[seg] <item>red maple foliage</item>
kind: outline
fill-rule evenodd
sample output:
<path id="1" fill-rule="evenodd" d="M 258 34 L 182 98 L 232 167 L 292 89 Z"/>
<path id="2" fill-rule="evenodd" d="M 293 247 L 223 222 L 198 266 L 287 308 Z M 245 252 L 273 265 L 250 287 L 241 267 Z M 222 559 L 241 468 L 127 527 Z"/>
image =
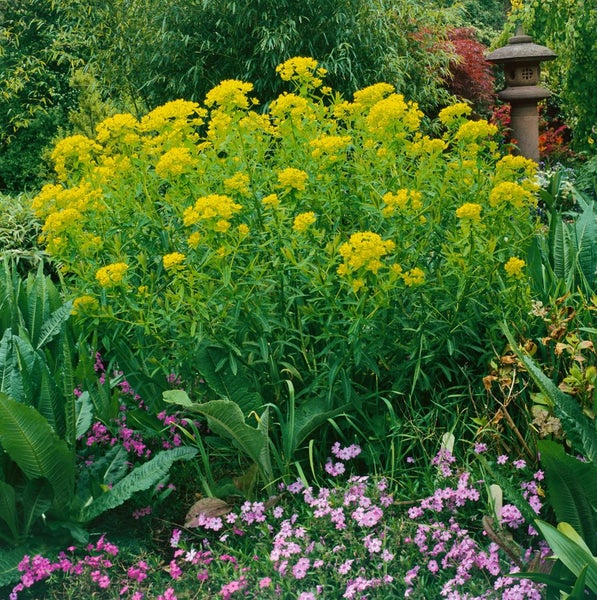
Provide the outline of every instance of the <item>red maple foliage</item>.
<path id="1" fill-rule="evenodd" d="M 458 58 L 450 63 L 450 74 L 445 84 L 451 93 L 461 98 L 469 100 L 482 109 L 487 109 L 495 102 L 495 82 L 491 65 L 484 59 L 484 54 L 487 49 L 482 43 L 477 40 L 475 30 L 471 28 L 454 28 L 448 31 L 448 41 Z"/>

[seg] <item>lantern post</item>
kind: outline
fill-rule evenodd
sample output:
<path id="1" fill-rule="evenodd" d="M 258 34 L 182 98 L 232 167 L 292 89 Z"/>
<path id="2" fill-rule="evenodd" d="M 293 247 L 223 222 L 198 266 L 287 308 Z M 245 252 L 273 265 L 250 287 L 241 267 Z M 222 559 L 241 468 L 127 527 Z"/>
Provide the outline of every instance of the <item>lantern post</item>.
<path id="1" fill-rule="evenodd" d="M 538 85 L 540 76 L 540 62 L 556 59 L 556 54 L 549 48 L 533 43 L 532 38 L 524 33 L 520 26 L 515 35 L 509 39 L 508 44 L 487 55 L 485 60 L 503 66 L 507 88 L 498 93 L 498 97 L 511 105 L 511 127 L 514 137 L 517 141 L 518 151 L 521 155 L 539 162 L 539 121 L 538 104 L 540 100 L 547 98 L 551 95 L 550 91 Z"/>

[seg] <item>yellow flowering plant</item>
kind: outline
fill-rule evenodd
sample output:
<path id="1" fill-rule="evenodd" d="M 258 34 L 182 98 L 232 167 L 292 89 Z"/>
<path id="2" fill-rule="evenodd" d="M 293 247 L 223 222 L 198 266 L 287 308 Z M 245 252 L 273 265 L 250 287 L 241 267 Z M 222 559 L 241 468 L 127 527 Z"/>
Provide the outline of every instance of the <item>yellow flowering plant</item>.
<path id="1" fill-rule="evenodd" d="M 384 391 L 417 394 L 452 381 L 464 373 L 480 374 L 501 335 L 496 324 L 503 318 L 520 317 L 528 312 L 529 290 L 522 256 L 536 231 L 534 162 L 500 153 L 493 124 L 471 119 L 469 107 L 459 104 L 443 109 L 435 126 L 425 130 L 422 111 L 385 82 L 356 92 L 352 101 L 322 90 L 325 73 L 313 59 L 295 58 L 277 68 L 291 88 L 262 110 L 252 96 L 250 83 L 226 80 L 208 94 L 203 104 L 179 100 L 159 107 L 138 121 L 132 117 L 113 117 L 98 126 L 96 138 L 59 142 L 54 153 L 58 182 L 46 185 L 32 204 L 45 223 L 41 237 L 62 268 L 76 302 L 76 317 L 82 326 L 99 324 L 102 338 L 123 355 L 137 354 L 146 371 L 175 372 L 192 388 L 202 375 L 197 359 L 207 346 L 220 346 L 219 368 L 245 373 L 263 403 L 278 407 L 282 416 L 292 398 L 303 417 L 316 407 L 323 420 Z"/>

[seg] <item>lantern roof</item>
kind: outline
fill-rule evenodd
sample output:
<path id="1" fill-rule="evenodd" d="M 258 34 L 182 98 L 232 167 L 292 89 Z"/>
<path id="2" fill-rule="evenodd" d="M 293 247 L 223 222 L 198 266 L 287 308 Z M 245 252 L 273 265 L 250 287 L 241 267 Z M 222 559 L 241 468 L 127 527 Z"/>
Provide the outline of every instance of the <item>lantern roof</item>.
<path id="1" fill-rule="evenodd" d="M 515 35 L 510 38 L 507 45 L 499 48 L 485 56 L 487 61 L 499 64 L 526 63 L 540 63 L 541 61 L 552 60 L 556 58 L 557 54 L 547 47 L 533 43 L 532 37 L 525 34 L 520 25 Z"/>

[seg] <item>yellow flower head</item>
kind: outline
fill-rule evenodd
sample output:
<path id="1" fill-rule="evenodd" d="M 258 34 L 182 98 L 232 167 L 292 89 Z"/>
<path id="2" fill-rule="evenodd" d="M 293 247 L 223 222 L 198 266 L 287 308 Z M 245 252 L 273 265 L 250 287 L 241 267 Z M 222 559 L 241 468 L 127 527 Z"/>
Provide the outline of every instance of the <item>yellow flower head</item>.
<path id="1" fill-rule="evenodd" d="M 388 131 L 392 132 L 396 130 L 413 132 L 417 130 L 421 121 L 423 114 L 415 103 L 405 101 L 403 95 L 399 94 L 391 94 L 390 96 L 376 103 L 371 109 L 366 119 L 367 130 L 372 133 L 380 135 Z"/>
<path id="2" fill-rule="evenodd" d="M 207 113 L 198 103 L 184 100 L 174 100 L 156 108 L 142 118 L 140 125 L 142 131 L 149 132 L 157 131 L 160 132 L 167 126 L 177 129 L 187 125 L 198 127 L 204 123 L 204 118 Z"/>
<path id="3" fill-rule="evenodd" d="M 489 198 L 490 206 L 495 207 L 501 205 L 507 202 L 513 206 L 519 208 L 534 205 L 536 201 L 533 195 L 519 184 L 511 182 L 502 182 L 497 185 L 491 190 Z"/>
<path id="4" fill-rule="evenodd" d="M 523 269 L 526 265 L 525 261 L 517 257 L 511 257 L 504 266 L 506 273 L 511 277 L 519 278 L 523 276 Z"/>
<path id="5" fill-rule="evenodd" d="M 175 252 L 164 255 L 162 258 L 163 265 L 166 271 L 169 271 L 174 269 L 183 263 L 185 259 L 185 255 L 179 252 Z"/>
<path id="6" fill-rule="evenodd" d="M 187 239 L 187 243 L 190 248 L 196 249 L 198 246 L 201 238 L 201 234 L 198 232 L 193 232 Z"/>
<path id="7" fill-rule="evenodd" d="M 92 167 L 96 156 L 102 152 L 102 147 L 94 141 L 83 135 L 79 134 L 67 137 L 57 143 L 51 154 L 51 158 L 54 163 L 56 172 L 60 180 L 66 180 L 70 171 L 75 171 L 81 166 Z"/>
<path id="8" fill-rule="evenodd" d="M 280 202 L 278 195 L 274 193 L 267 196 L 262 199 L 262 203 L 264 206 L 275 207 L 279 206 Z"/>
<path id="9" fill-rule="evenodd" d="M 468 104 L 464 103 L 457 103 L 440 110 L 439 117 L 440 122 L 447 126 L 449 126 L 463 118 L 471 114 L 472 110 Z"/>
<path id="10" fill-rule="evenodd" d="M 284 81 L 293 81 L 302 84 L 306 84 L 314 88 L 320 87 L 323 83 L 322 78 L 328 72 L 322 68 L 318 68 L 318 64 L 315 59 L 307 57 L 295 57 L 289 59 L 276 67 L 276 71 Z"/>
<path id="11" fill-rule="evenodd" d="M 400 189 L 394 193 L 390 192 L 386 193 L 383 197 L 383 199 L 385 206 L 382 210 L 382 214 L 387 217 L 392 215 L 397 209 L 404 209 L 408 207 L 413 211 L 419 211 L 422 207 L 422 193 L 416 190 Z"/>
<path id="12" fill-rule="evenodd" d="M 315 223 L 316 219 L 315 213 L 311 211 L 303 213 L 296 216 L 293 222 L 293 230 L 299 232 L 303 232 L 307 230 L 311 225 Z"/>
<path id="13" fill-rule="evenodd" d="M 239 194 L 245 196 L 250 196 L 250 178 L 246 173 L 238 172 L 229 178 L 224 180 L 224 189 L 229 193 L 237 192 Z"/>
<path id="14" fill-rule="evenodd" d="M 97 270 L 95 278 L 99 282 L 100 286 L 105 288 L 117 285 L 121 283 L 125 274 L 129 267 L 126 263 L 119 262 L 121 263 L 114 263 L 101 268 Z"/>
<path id="15" fill-rule="evenodd" d="M 406 286 L 411 287 L 421 285 L 425 282 L 425 274 L 422 269 L 416 267 L 401 274 L 401 276 Z"/>
<path id="16" fill-rule="evenodd" d="M 248 235 L 249 231 L 249 227 L 245 223 L 241 223 L 238 227 L 238 232 L 241 237 L 245 237 Z"/>
<path id="17" fill-rule="evenodd" d="M 231 218 L 234 214 L 242 209 L 242 206 L 234 202 L 233 199 L 226 195 L 212 194 L 198 198 L 195 204 L 184 210 L 183 217 L 183 223 L 187 227 L 198 223 L 203 220 L 208 220 L 217 218 L 227 220 Z"/>
<path id="18" fill-rule="evenodd" d="M 364 112 L 391 94 L 395 93 L 395 87 L 390 84 L 381 82 L 364 88 L 355 92 L 353 96 L 353 103 L 348 108 L 353 114 L 357 112 Z"/>
<path id="19" fill-rule="evenodd" d="M 292 189 L 303 191 L 306 189 L 306 183 L 308 179 L 308 174 L 304 171 L 294 168 L 286 168 L 278 173 L 278 180 L 280 185 L 288 191 Z"/>
<path id="20" fill-rule="evenodd" d="M 456 211 L 456 216 L 461 219 L 466 220 L 477 222 L 481 222 L 481 212 L 482 208 L 480 204 L 474 203 L 465 203 L 459 207 Z"/>
<path id="21" fill-rule="evenodd" d="M 331 162 L 335 162 L 343 158 L 346 151 L 351 142 L 350 136 L 345 136 L 325 135 L 311 141 L 310 145 L 313 149 L 311 153 L 312 157 L 317 159 L 322 157 Z"/>
<path id="22" fill-rule="evenodd" d="M 477 121 L 467 121 L 462 124 L 457 131 L 455 136 L 456 140 L 466 142 L 470 144 L 475 142 L 482 141 L 495 135 L 498 131 L 497 126 L 490 124 L 485 120 L 479 120 Z"/>
<path id="23" fill-rule="evenodd" d="M 249 108 L 250 104 L 256 102 L 248 100 L 248 93 L 252 91 L 254 86 L 250 83 L 232 79 L 223 81 L 207 93 L 205 99 L 205 105 L 211 107 L 215 105 L 219 106 L 223 110 L 232 110 L 237 108 L 244 109 Z"/>
<path id="24" fill-rule="evenodd" d="M 87 295 L 83 295 L 75 299 L 73 302 L 72 314 L 75 315 L 88 314 L 94 311 L 98 308 L 98 303 L 97 299 L 91 296 Z"/>
<path id="25" fill-rule="evenodd" d="M 112 140 L 121 140 L 129 143 L 133 143 L 139 139 L 138 136 L 139 123 L 135 117 L 127 112 L 122 114 L 117 114 L 107 118 L 96 126 L 96 139 L 100 144 L 105 144 Z"/>
<path id="26" fill-rule="evenodd" d="M 155 167 L 156 174 L 165 179 L 171 176 L 178 176 L 187 171 L 189 167 L 195 163 L 195 159 L 192 157 L 190 149 L 186 147 L 176 147 L 169 150 L 160 157 Z"/>
<path id="27" fill-rule="evenodd" d="M 338 269 L 338 275 L 346 275 L 361 268 L 372 272 L 377 273 L 382 264 L 380 259 L 392 251 L 395 247 L 395 243 L 390 240 L 383 240 L 377 233 L 367 231 L 354 233 L 350 236 L 349 241 L 341 245 L 339 249 L 340 254 L 345 261 Z"/>

